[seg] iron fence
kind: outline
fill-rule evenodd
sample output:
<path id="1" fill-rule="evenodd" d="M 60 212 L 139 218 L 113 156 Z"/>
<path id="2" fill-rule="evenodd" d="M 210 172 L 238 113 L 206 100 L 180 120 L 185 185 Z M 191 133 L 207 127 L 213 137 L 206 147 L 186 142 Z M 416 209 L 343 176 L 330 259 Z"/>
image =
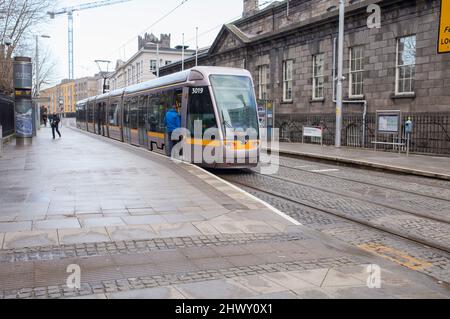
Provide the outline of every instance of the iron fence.
<path id="1" fill-rule="evenodd" d="M 3 137 L 5 137 L 14 134 L 15 130 L 14 106 L 14 100 L 11 98 L 6 96 L 0 95 L 0 125 L 2 126 L 3 130 Z"/>
<path id="2" fill-rule="evenodd" d="M 376 141 L 395 142 L 400 142 L 406 144 L 406 137 L 404 124 L 410 116 L 414 124 L 414 129 L 411 136 L 410 151 L 416 153 L 446 155 L 450 155 L 450 112 L 444 113 L 402 113 L 402 133 L 399 139 L 390 135 L 378 135 Z M 290 142 L 302 142 L 302 131 L 303 126 L 317 127 L 323 127 L 323 141 L 324 145 L 334 145 L 335 141 L 335 132 L 336 118 L 334 113 L 326 114 L 294 114 L 288 115 L 276 114 L 276 125 L 280 130 L 280 137 L 281 141 Z M 366 115 L 365 124 L 364 123 L 362 114 L 351 113 L 343 115 L 342 145 L 350 147 L 371 148 L 374 146 L 371 142 L 375 141 L 376 127 L 376 113 L 370 113 Z M 389 151 L 398 151 L 399 146 L 385 145 L 379 145 L 377 149 Z M 406 151 L 406 146 L 402 147 L 401 151 Z"/>

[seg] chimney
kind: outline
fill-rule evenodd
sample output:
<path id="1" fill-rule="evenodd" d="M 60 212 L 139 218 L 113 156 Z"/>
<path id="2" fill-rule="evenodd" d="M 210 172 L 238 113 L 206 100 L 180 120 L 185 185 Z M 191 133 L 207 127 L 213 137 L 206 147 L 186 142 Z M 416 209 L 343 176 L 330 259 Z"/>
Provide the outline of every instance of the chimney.
<path id="1" fill-rule="evenodd" d="M 243 0 L 243 6 L 244 8 L 243 13 L 243 17 L 245 18 L 255 14 L 259 9 L 259 0 Z"/>

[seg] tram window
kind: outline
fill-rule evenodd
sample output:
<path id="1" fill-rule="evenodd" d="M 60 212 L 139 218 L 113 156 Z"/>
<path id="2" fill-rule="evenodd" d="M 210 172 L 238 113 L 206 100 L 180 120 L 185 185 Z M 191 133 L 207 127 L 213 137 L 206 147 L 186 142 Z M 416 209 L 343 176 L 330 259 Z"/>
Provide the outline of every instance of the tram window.
<path id="1" fill-rule="evenodd" d="M 182 89 L 179 89 L 175 90 L 175 95 L 174 100 L 175 98 L 175 104 L 179 112 L 181 111 L 182 103 L 182 95 L 183 97 Z"/>
<path id="2" fill-rule="evenodd" d="M 119 106 L 117 102 L 112 102 L 109 109 L 108 123 L 113 126 L 119 126 Z"/>
<path id="3" fill-rule="evenodd" d="M 139 109 L 138 122 L 138 126 L 141 128 L 145 128 L 145 127 L 147 120 L 147 112 L 146 112 L 148 96 L 143 96 L 139 98 Z"/>
<path id="4" fill-rule="evenodd" d="M 160 111 L 159 113 L 160 105 L 160 99 L 159 97 L 155 95 L 150 99 L 149 104 L 148 111 L 147 109 L 148 114 L 149 130 L 152 132 L 160 132 L 159 128 L 160 116 Z"/>
<path id="5" fill-rule="evenodd" d="M 126 127 L 130 127 L 130 118 L 129 109 L 130 101 L 126 101 L 124 104 L 124 109 L 123 113 L 124 115 L 124 120 L 123 120 L 125 128 Z"/>
<path id="6" fill-rule="evenodd" d="M 94 123 L 94 107 L 93 103 L 89 103 L 88 106 L 88 122 L 92 123 L 93 121 Z"/>
<path id="7" fill-rule="evenodd" d="M 217 128 L 217 123 L 208 87 L 203 87 L 199 88 L 190 88 L 189 95 L 189 103 L 188 112 L 187 127 L 190 132 L 194 137 L 194 127 L 195 121 L 202 121 L 202 127 L 203 133 L 208 129 L 213 128 Z"/>
<path id="8" fill-rule="evenodd" d="M 138 98 L 136 97 L 137 98 L 133 98 L 130 103 L 130 127 L 133 129 L 137 129 L 138 127 Z"/>

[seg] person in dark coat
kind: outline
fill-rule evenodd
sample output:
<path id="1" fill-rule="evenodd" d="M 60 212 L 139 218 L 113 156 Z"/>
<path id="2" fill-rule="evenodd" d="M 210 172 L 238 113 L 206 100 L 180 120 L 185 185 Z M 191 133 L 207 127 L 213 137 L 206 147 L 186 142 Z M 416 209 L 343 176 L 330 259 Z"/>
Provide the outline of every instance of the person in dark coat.
<path id="1" fill-rule="evenodd" d="M 50 122 L 52 130 L 53 139 L 55 139 L 55 129 L 61 139 L 61 134 L 59 130 L 60 116 L 55 113 L 54 113 L 51 118 Z"/>
<path id="2" fill-rule="evenodd" d="M 47 127 L 47 123 L 48 117 L 46 113 L 44 113 L 42 117 L 44 125 L 44 127 Z"/>

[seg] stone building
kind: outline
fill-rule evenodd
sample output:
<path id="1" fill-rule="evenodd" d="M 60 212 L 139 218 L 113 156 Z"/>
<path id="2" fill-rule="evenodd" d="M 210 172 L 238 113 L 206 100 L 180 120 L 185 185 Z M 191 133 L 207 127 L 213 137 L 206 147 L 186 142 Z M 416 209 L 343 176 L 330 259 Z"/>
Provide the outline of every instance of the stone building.
<path id="1" fill-rule="evenodd" d="M 103 79 L 100 75 L 96 75 L 96 76 L 85 77 L 81 78 L 75 80 L 75 90 L 76 100 L 77 102 L 96 95 L 101 94 L 101 92 L 102 84 L 100 84 Z"/>
<path id="2" fill-rule="evenodd" d="M 375 111 L 380 110 L 401 110 L 404 118 L 412 116 L 415 125 L 412 148 L 415 152 L 450 154 L 450 54 L 437 54 L 437 48 L 440 8 L 440 0 L 346 0 L 345 40 L 344 49 L 344 120 L 343 145 L 371 147 L 375 136 Z M 325 141 L 328 145 L 334 143 L 335 114 L 335 85 L 334 76 L 337 66 L 338 0 L 295 0 L 277 2 L 259 11 L 256 0 L 244 0 L 243 18 L 223 27 L 208 52 L 199 56 L 199 64 L 247 68 L 252 73 L 255 83 L 256 94 L 263 105 L 267 100 L 275 106 L 275 125 L 281 129 L 282 139 L 290 141 L 301 141 L 302 125 L 324 126 Z M 180 63 L 173 63 L 161 69 L 161 75 L 180 71 Z M 371 16 L 380 7 L 381 23 L 380 27 L 373 26 Z M 185 61 L 186 67 L 193 67 L 196 60 L 192 58 Z"/>
<path id="3" fill-rule="evenodd" d="M 159 39 L 152 34 L 145 34 L 144 37 L 139 37 L 138 42 L 138 51 L 126 62 L 118 60 L 114 71 L 109 78 L 110 89 L 113 90 L 140 83 L 156 78 L 158 67 L 162 67 L 175 61 L 180 61 L 183 55 L 181 45 L 171 49 L 171 40 L 170 35 L 162 34 Z M 192 50 L 185 50 L 185 57 L 190 57 L 196 52 Z"/>
<path id="4" fill-rule="evenodd" d="M 75 85 L 75 81 L 71 80 L 63 80 L 60 84 L 40 91 L 40 97 L 48 97 L 50 101 L 47 105 L 42 105 L 48 110 L 49 114 L 56 113 L 62 113 L 67 115 L 75 113 L 76 98 Z"/>
<path id="5" fill-rule="evenodd" d="M 101 94 L 103 79 L 100 74 L 95 76 L 85 77 L 73 80 L 64 80 L 60 83 L 52 87 L 41 90 L 40 95 L 42 97 L 47 97 L 51 100 L 48 104 L 42 105 L 51 113 L 64 113 L 67 115 L 74 115 L 76 108 L 76 103 L 84 99 Z"/>

